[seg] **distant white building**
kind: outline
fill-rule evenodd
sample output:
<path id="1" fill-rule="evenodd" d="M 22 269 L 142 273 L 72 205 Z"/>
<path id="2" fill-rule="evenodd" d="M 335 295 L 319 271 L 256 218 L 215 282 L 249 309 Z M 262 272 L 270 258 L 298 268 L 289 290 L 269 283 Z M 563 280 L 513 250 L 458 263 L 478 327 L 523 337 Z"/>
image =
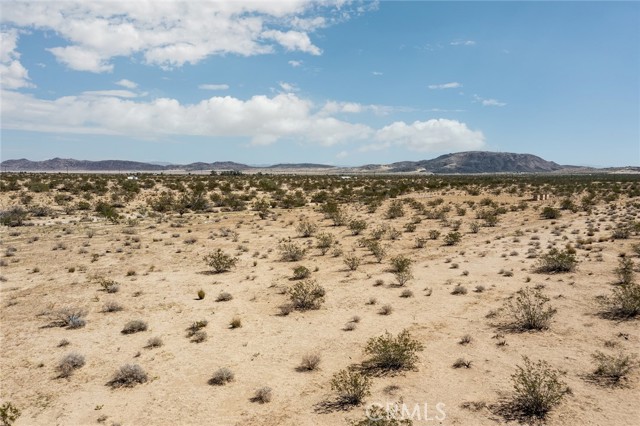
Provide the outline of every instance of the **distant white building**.
<path id="1" fill-rule="evenodd" d="M 138 177 L 136 176 L 128 176 L 127 179 L 130 180 L 138 180 Z"/>

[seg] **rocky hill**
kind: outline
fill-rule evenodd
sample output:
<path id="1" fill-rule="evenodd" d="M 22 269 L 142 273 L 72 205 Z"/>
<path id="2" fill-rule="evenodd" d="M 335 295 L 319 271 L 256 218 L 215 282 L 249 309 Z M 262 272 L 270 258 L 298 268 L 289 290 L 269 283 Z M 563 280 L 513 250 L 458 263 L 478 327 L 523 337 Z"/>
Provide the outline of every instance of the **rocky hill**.
<path id="1" fill-rule="evenodd" d="M 419 171 L 435 173 L 536 173 L 557 171 L 569 167 L 560 165 L 554 162 L 548 161 L 534 155 L 528 154 L 505 153 L 478 151 L 470 151 L 443 155 L 434 159 L 418 161 L 407 161 L 389 164 L 390 172 L 408 172 Z"/>

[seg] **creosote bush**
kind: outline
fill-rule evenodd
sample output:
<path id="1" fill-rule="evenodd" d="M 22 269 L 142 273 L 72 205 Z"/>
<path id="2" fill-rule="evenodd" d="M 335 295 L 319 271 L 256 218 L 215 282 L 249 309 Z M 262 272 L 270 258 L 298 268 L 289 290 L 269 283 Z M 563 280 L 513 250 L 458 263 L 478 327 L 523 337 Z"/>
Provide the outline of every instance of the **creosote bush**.
<path id="1" fill-rule="evenodd" d="M 300 280 L 306 278 L 310 276 L 311 272 L 307 267 L 300 265 L 296 266 L 293 270 L 293 279 L 298 280 Z"/>
<path id="2" fill-rule="evenodd" d="M 517 292 L 508 305 L 512 316 L 512 326 L 517 329 L 522 330 L 544 330 L 548 328 L 551 318 L 557 313 L 554 308 L 547 306 L 550 299 L 546 296 L 540 290 L 528 287 L 525 287 Z"/>
<path id="3" fill-rule="evenodd" d="M 630 319 L 640 315 L 640 284 L 633 282 L 632 283 L 620 285 L 616 285 L 613 289 L 611 295 L 602 299 L 602 304 L 605 310 L 604 314 L 612 318 L 619 319 Z"/>
<path id="4" fill-rule="evenodd" d="M 118 370 L 107 384 L 113 388 L 128 387 L 132 387 L 138 384 L 145 383 L 148 379 L 147 373 L 137 364 L 126 364 Z"/>
<path id="5" fill-rule="evenodd" d="M 443 240 L 444 244 L 448 246 L 452 246 L 458 244 L 461 240 L 462 236 L 459 232 L 455 231 L 451 232 L 450 232 L 444 236 Z"/>
<path id="6" fill-rule="evenodd" d="M 361 259 L 355 254 L 348 253 L 343 256 L 343 261 L 349 270 L 353 271 L 357 270 L 361 262 Z"/>
<path id="7" fill-rule="evenodd" d="M 552 367 L 545 361 L 532 362 L 526 357 L 524 357 L 524 365 L 516 367 L 516 372 L 512 376 L 512 380 L 514 388 L 514 394 L 512 404 L 513 408 L 517 411 L 517 415 L 523 417 L 529 417 L 544 418 L 548 413 L 552 409 L 560 403 L 569 390 L 565 383 L 560 380 L 560 372 Z"/>
<path id="8" fill-rule="evenodd" d="M 338 394 L 338 402 L 345 405 L 359 405 L 366 397 L 370 395 L 370 391 L 371 383 L 369 378 L 360 372 L 347 370 L 341 370 L 332 377 L 331 384 L 331 389 Z"/>
<path id="9" fill-rule="evenodd" d="M 325 293 L 325 289 L 314 280 L 305 280 L 296 283 L 288 289 L 288 294 L 294 309 L 302 311 L 317 309 L 319 309 L 324 300 Z"/>
<path id="10" fill-rule="evenodd" d="M 596 367 L 592 375 L 592 378 L 604 384 L 616 385 L 624 378 L 628 376 L 633 369 L 637 367 L 637 363 L 634 357 L 632 356 L 621 353 L 614 355 L 608 355 L 598 351 L 592 356 L 596 365 Z"/>
<path id="11" fill-rule="evenodd" d="M 317 235 L 316 236 L 316 247 L 321 251 L 322 255 L 326 254 L 334 243 L 334 236 L 329 233 L 322 233 Z"/>
<path id="12" fill-rule="evenodd" d="M 238 259 L 231 256 L 225 253 L 221 249 L 217 249 L 216 251 L 205 256 L 204 259 L 208 266 L 213 269 L 214 273 L 221 273 L 227 271 L 236 266 Z"/>
<path id="13" fill-rule="evenodd" d="M 296 231 L 300 234 L 301 237 L 306 238 L 313 236 L 316 232 L 318 228 L 317 224 L 305 219 L 300 222 L 296 227 Z"/>
<path id="14" fill-rule="evenodd" d="M 305 251 L 301 246 L 291 241 L 284 241 L 279 244 L 280 257 L 282 261 L 287 261 L 292 262 L 301 260 L 304 257 Z"/>
<path id="15" fill-rule="evenodd" d="M 417 353 L 423 350 L 424 346 L 419 341 L 412 338 L 408 330 L 404 330 L 395 337 L 388 332 L 381 336 L 370 339 L 365 348 L 365 353 L 371 357 L 365 363 L 367 367 L 383 370 L 400 370 L 413 369 L 418 359 Z"/>
<path id="16" fill-rule="evenodd" d="M 536 272 L 541 273 L 565 273 L 574 271 L 577 264 L 577 261 L 574 253 L 567 249 L 562 251 L 555 248 L 552 248 L 545 254 L 541 256 L 535 269 Z"/>

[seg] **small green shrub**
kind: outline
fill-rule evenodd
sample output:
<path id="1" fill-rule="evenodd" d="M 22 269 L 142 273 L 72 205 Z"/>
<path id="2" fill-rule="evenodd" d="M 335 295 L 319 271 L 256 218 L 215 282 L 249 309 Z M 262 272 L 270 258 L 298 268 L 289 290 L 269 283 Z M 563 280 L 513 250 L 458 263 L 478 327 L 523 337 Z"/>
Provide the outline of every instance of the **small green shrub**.
<path id="1" fill-rule="evenodd" d="M 302 279 L 307 278 L 310 276 L 311 272 L 307 267 L 301 265 L 297 266 L 293 269 L 293 279 L 297 280 L 301 280 Z"/>
<path id="2" fill-rule="evenodd" d="M 325 289 L 314 280 L 304 280 L 293 285 L 288 291 L 289 296 L 294 309 L 303 311 L 315 309 L 319 309 L 324 300 L 325 293 Z"/>
<path id="3" fill-rule="evenodd" d="M 350 221 L 348 225 L 349 229 L 354 236 L 360 235 L 367 227 L 367 223 L 365 220 L 361 219 L 354 219 Z"/>
<path id="4" fill-rule="evenodd" d="M 343 256 L 343 260 L 345 264 L 349 270 L 353 271 L 357 270 L 361 262 L 361 259 L 355 254 L 348 253 Z"/>
<path id="5" fill-rule="evenodd" d="M 198 300 L 202 300 L 204 299 L 206 294 L 204 290 L 200 289 L 197 293 Z"/>
<path id="6" fill-rule="evenodd" d="M 510 302 L 508 306 L 513 318 L 512 325 L 515 328 L 521 330 L 544 330 L 548 328 L 552 317 L 556 314 L 556 309 L 547 306 L 550 299 L 543 294 L 540 290 L 527 287 L 518 291 Z"/>
<path id="7" fill-rule="evenodd" d="M 618 284 L 626 285 L 631 284 L 634 280 L 634 263 L 631 259 L 627 257 L 619 258 L 619 263 L 617 268 L 615 269 L 615 273 L 618 279 Z"/>
<path id="8" fill-rule="evenodd" d="M 346 405 L 359 405 L 366 397 L 370 395 L 370 391 L 371 383 L 369 378 L 361 373 L 356 371 L 342 370 L 332 376 L 331 385 L 331 389 L 337 393 L 339 403 Z"/>
<path id="9" fill-rule="evenodd" d="M 561 251 L 555 248 L 551 248 L 546 254 L 542 255 L 535 269 L 536 272 L 541 273 L 565 273 L 574 271 L 577 264 L 577 261 L 574 253 L 567 249 Z"/>
<path id="10" fill-rule="evenodd" d="M 457 244 L 461 241 L 461 237 L 462 237 L 460 233 L 456 231 L 452 231 L 454 232 L 448 232 L 443 239 L 444 244 L 448 246 L 452 246 Z"/>
<path id="11" fill-rule="evenodd" d="M 316 247 L 321 251 L 322 255 L 326 254 L 334 243 L 334 238 L 332 234 L 328 233 L 323 233 L 316 235 Z"/>
<path id="12" fill-rule="evenodd" d="M 217 249 L 216 251 L 205 256 L 204 259 L 208 266 L 212 268 L 215 273 L 221 273 L 227 271 L 236 266 L 238 259 L 231 256 L 225 253 L 221 249 Z"/>
<path id="13" fill-rule="evenodd" d="M 626 319 L 634 318 L 640 314 L 640 285 L 633 282 L 628 284 L 618 285 L 614 287 L 610 296 L 602 299 L 602 303 L 605 310 L 605 314 L 611 318 Z"/>
<path id="14" fill-rule="evenodd" d="M 637 367 L 637 364 L 634 357 L 632 356 L 621 353 L 614 355 L 608 355 L 598 351 L 592 356 L 596 365 L 596 367 L 592 375 L 594 379 L 603 383 L 615 385 L 619 383 L 624 378 L 629 375 L 633 369 Z"/>
<path id="15" fill-rule="evenodd" d="M 305 219 L 298 223 L 296 227 L 297 231 L 301 237 L 306 238 L 313 236 L 316 232 L 318 228 L 317 224 Z"/>
<path id="16" fill-rule="evenodd" d="M 381 370 L 404 370 L 414 368 L 418 358 L 417 353 L 423 350 L 424 346 L 418 341 L 412 338 L 408 330 L 404 330 L 395 337 L 388 332 L 381 336 L 370 339 L 365 347 L 365 351 L 370 357 L 365 364 L 369 367 Z"/>
<path id="17" fill-rule="evenodd" d="M 546 361 L 539 361 L 535 363 L 524 357 L 524 366 L 516 366 L 517 370 L 512 376 L 512 380 L 514 389 L 513 406 L 520 416 L 529 417 L 544 418 L 548 413 L 552 409 L 560 403 L 569 390 L 565 383 L 560 380 L 560 372 L 552 368 Z"/>
<path id="18" fill-rule="evenodd" d="M 560 211 L 550 206 L 545 206 L 547 207 L 544 207 L 541 213 L 541 217 L 544 219 L 556 219 L 560 217 L 561 215 Z"/>
<path id="19" fill-rule="evenodd" d="M 282 261 L 287 261 L 292 262 L 301 260 L 304 256 L 305 252 L 304 248 L 293 242 L 288 240 L 280 243 L 279 245 L 280 257 Z"/>

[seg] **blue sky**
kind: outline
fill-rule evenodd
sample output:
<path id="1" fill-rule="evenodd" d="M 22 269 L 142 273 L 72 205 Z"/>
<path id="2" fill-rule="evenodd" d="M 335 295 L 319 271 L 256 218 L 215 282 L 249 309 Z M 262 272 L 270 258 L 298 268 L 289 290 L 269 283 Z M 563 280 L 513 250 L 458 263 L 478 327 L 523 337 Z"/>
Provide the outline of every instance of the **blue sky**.
<path id="1" fill-rule="evenodd" d="M 69 157 L 94 160 L 119 159 L 181 163 L 230 160 L 251 164 L 303 162 L 349 165 L 425 159 L 449 152 L 480 150 L 531 153 L 562 164 L 607 166 L 640 165 L 640 2 L 353 2 L 341 0 L 318 3 L 296 0 L 249 2 L 166 1 L 140 2 L 4 2 L 0 4 L 2 40 L 0 72 L 2 80 L 1 125 L 2 159 Z"/>

